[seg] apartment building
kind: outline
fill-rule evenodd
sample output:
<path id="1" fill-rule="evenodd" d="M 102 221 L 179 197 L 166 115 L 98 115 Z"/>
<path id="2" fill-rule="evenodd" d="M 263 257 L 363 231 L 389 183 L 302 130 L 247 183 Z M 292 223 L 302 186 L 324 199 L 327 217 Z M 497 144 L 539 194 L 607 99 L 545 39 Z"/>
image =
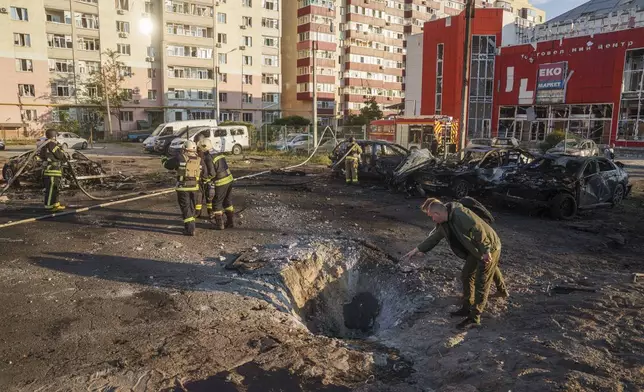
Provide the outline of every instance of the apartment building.
<path id="1" fill-rule="evenodd" d="M 283 107 L 284 115 L 297 114 L 311 117 L 312 109 L 313 51 L 316 57 L 318 105 L 318 114 L 324 121 L 333 118 L 346 119 L 349 115 L 358 113 L 367 99 L 375 98 L 385 115 L 398 114 L 405 106 L 405 67 L 408 37 L 421 33 L 425 22 L 458 14 L 465 8 L 464 2 L 452 0 L 299 0 L 290 4 L 284 11 L 284 45 L 282 51 L 284 62 L 284 84 Z M 527 1 L 511 0 L 494 3 L 481 0 L 476 0 L 477 7 L 510 7 L 525 24 L 537 23 L 545 18 L 543 12 L 531 6 Z"/>
<path id="2" fill-rule="evenodd" d="M 0 92 L 0 125 L 5 129 L 20 129 L 37 132 L 49 121 L 57 121 L 62 111 L 79 120 L 89 115 L 84 94 L 98 93 L 85 88 L 85 81 L 92 70 L 97 70 L 105 60 L 104 52 L 108 49 L 117 51 L 125 67 L 124 89 L 131 98 L 124 106 L 119 118 L 112 117 L 113 129 L 117 132 L 137 129 L 137 120 L 152 123 L 164 121 L 213 118 L 219 105 L 221 120 L 244 120 L 258 125 L 279 116 L 281 87 L 280 21 L 281 0 L 159 1 L 107 0 L 1 0 L 0 17 L 6 18 L 10 32 L 0 39 L 0 60 L 7 76 L 5 88 Z"/>

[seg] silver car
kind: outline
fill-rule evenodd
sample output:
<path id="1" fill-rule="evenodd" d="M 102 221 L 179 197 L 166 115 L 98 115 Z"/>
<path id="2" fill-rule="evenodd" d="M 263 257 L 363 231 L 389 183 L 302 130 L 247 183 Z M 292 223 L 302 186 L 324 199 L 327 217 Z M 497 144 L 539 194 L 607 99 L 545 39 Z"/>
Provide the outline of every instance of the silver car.
<path id="1" fill-rule="evenodd" d="M 546 151 L 547 154 L 561 155 L 586 156 L 584 157 L 599 156 L 599 148 L 593 140 L 587 139 L 578 140 L 576 139 L 567 139 L 561 141 L 554 147 Z"/>

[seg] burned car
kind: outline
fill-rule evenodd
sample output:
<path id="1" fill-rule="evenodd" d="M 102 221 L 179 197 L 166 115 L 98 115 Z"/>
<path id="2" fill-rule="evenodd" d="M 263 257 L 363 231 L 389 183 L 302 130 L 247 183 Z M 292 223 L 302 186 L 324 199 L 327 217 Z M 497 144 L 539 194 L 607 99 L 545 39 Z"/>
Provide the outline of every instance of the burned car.
<path id="1" fill-rule="evenodd" d="M 407 149 L 397 144 L 390 143 L 386 141 L 366 140 L 356 140 L 364 152 L 360 157 L 358 170 L 360 178 L 385 180 L 391 176 L 393 172 L 406 158 L 410 154 Z M 345 169 L 344 162 L 339 162 L 347 152 L 349 145 L 349 141 L 343 141 L 335 147 L 329 157 L 332 162 L 331 166 L 335 175 L 340 176 L 344 176 Z"/>
<path id="2" fill-rule="evenodd" d="M 4 179 L 7 183 L 16 175 L 22 166 L 26 164 L 26 166 L 17 179 L 13 181 L 13 186 L 26 185 L 32 185 L 40 187 L 43 180 L 42 176 L 44 164 L 37 156 L 33 156 L 31 151 L 11 158 L 3 167 L 2 174 Z M 68 164 L 71 165 L 76 175 L 80 177 L 87 176 L 100 176 L 105 174 L 101 164 L 88 158 L 83 154 L 79 152 L 75 152 L 69 156 Z M 68 169 L 63 171 L 62 186 L 67 187 L 74 182 L 71 172 Z"/>
<path id="3" fill-rule="evenodd" d="M 449 161 L 438 163 L 434 160 L 429 159 L 425 165 L 419 165 L 396 171 L 393 183 L 398 186 L 404 184 L 404 189 L 424 196 L 425 192 L 436 193 L 447 193 L 459 199 L 475 193 L 481 193 L 495 187 L 505 175 L 515 171 L 534 160 L 533 154 L 519 148 L 499 148 L 480 146 L 466 148 L 464 158 L 459 161 Z"/>
<path id="4" fill-rule="evenodd" d="M 602 157 L 584 157 L 564 155 L 545 155 L 513 174 L 506 176 L 496 195 L 498 200 L 502 200 L 510 203 L 549 209 L 550 215 L 556 219 L 569 219 L 575 216 L 579 209 L 588 209 L 615 206 L 619 205 L 628 194 L 631 188 L 628 175 L 621 163 L 611 161 Z"/>

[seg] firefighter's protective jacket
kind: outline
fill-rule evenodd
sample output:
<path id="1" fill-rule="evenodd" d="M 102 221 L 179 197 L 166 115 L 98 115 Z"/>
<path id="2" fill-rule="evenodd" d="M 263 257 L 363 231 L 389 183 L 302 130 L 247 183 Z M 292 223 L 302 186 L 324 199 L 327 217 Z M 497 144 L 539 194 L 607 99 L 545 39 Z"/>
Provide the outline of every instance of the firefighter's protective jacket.
<path id="1" fill-rule="evenodd" d="M 165 169 L 177 171 L 177 182 L 176 191 L 199 191 L 199 185 L 198 185 L 202 171 L 202 167 L 201 158 L 195 153 L 182 153 L 177 156 L 168 159 L 167 157 L 161 158 Z"/>
<path id="2" fill-rule="evenodd" d="M 51 177 L 62 177 L 62 165 L 66 159 L 65 155 L 61 147 L 57 144 L 55 140 L 49 139 L 44 143 L 40 149 L 39 154 L 40 159 L 46 163 L 45 169 L 43 175 Z"/>
<path id="3" fill-rule="evenodd" d="M 214 168 L 214 176 L 213 181 L 215 186 L 221 186 L 226 185 L 233 182 L 234 179 L 230 171 L 226 160 L 224 154 L 218 154 L 214 156 L 212 161 Z"/>

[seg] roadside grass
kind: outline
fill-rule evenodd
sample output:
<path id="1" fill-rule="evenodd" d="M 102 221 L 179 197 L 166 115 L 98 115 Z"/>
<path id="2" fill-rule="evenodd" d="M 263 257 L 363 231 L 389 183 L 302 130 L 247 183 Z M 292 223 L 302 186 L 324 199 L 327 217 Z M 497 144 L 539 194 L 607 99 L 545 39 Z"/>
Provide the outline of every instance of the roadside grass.
<path id="1" fill-rule="evenodd" d="M 276 151 L 277 150 L 249 150 L 244 152 L 244 157 L 263 157 L 278 160 L 285 162 L 297 164 L 305 160 L 309 157 L 309 153 L 305 152 L 300 153 Z M 326 153 L 318 153 L 310 159 L 308 163 L 320 165 L 328 165 L 332 163 Z"/>

